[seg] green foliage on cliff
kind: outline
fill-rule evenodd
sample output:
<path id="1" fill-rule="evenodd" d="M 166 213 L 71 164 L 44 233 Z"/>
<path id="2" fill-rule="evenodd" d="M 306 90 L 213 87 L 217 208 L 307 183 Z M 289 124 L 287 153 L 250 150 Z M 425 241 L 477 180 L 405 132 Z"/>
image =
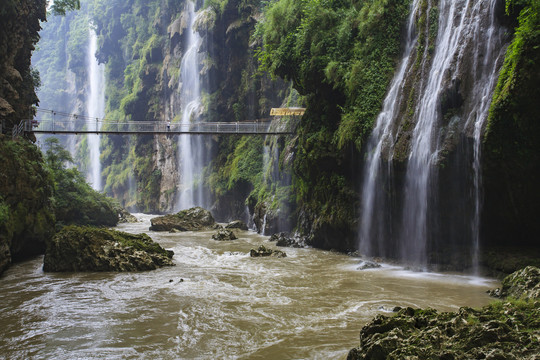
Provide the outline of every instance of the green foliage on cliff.
<path id="1" fill-rule="evenodd" d="M 370 131 L 380 108 L 399 53 L 401 28 L 408 12 L 408 0 L 382 0 L 365 2 L 355 1 L 351 2 L 338 0 L 330 1 L 306 0 L 302 1 L 280 0 L 271 5 L 266 12 L 266 20 L 260 24 L 265 47 L 260 53 L 260 59 L 264 68 L 281 77 L 292 80 L 297 90 L 302 94 L 319 94 L 323 97 L 334 96 L 326 102 L 335 103 L 341 111 L 340 117 L 331 120 L 339 126 L 334 139 L 340 149 L 353 141 L 359 149 L 363 140 Z"/>
<path id="2" fill-rule="evenodd" d="M 311 224 L 302 230 L 309 232 L 316 246 L 327 246 L 324 233 L 332 228 L 350 240 L 355 227 L 355 187 L 348 172 L 355 155 L 360 150 L 364 140 L 371 130 L 377 115 L 380 111 L 386 90 L 392 76 L 400 50 L 401 31 L 409 10 L 409 0 L 342 1 L 338 0 L 321 1 L 315 0 L 292 1 L 288 0 L 273 1 L 267 8 L 264 21 L 259 25 L 258 32 L 262 37 L 264 46 L 259 53 L 262 68 L 278 76 L 292 81 L 295 89 L 307 99 L 307 110 L 297 130 L 293 183 L 300 208 L 300 221 Z"/>
<path id="3" fill-rule="evenodd" d="M 506 236 L 521 237 L 532 243 L 540 227 L 536 219 L 537 215 L 540 210 L 540 189 L 536 181 L 540 173 L 540 127 L 538 105 L 540 97 L 540 16 L 540 2 L 533 0 L 507 0 L 506 12 L 516 23 L 514 38 L 507 51 L 492 101 L 484 143 L 484 165 L 487 191 L 493 195 L 487 198 L 486 212 L 493 215 L 496 219 L 490 228 L 496 229 L 504 224 L 510 225 L 512 235 L 495 230 L 494 237 Z"/>
<path id="4" fill-rule="evenodd" d="M 73 162 L 70 153 L 60 145 L 58 139 L 49 137 L 46 141 L 47 148 L 45 161 L 52 177 L 52 183 L 54 184 L 53 203 L 57 223 L 61 225 L 70 224 L 115 226 L 118 222 L 118 213 L 116 210 L 117 206 L 113 200 L 93 190 L 76 168 L 67 168 L 66 165 Z"/>
<path id="5" fill-rule="evenodd" d="M 209 187 L 216 196 L 223 196 L 229 191 L 240 185 L 244 186 L 257 183 L 258 179 L 261 175 L 262 163 L 262 137 L 253 137 L 245 136 L 237 138 L 229 137 L 226 141 L 222 141 L 218 156 L 213 163 L 213 167 L 209 167 L 207 171 L 209 174 L 207 182 Z"/>
<path id="6" fill-rule="evenodd" d="M 53 235 L 55 222 L 52 205 L 50 199 L 52 194 L 51 177 L 44 165 L 41 153 L 36 146 L 26 141 L 11 141 L 4 136 L 0 135 L 0 189 L 0 242 L 6 242 L 11 251 L 11 257 L 21 257 L 36 254 L 43 250 L 45 240 Z"/>

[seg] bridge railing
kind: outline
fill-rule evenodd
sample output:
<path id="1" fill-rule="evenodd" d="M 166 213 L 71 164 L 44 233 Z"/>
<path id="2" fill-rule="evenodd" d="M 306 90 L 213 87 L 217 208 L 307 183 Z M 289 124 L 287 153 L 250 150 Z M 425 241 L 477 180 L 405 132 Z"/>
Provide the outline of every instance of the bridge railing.
<path id="1" fill-rule="evenodd" d="M 186 124 L 159 122 L 146 122 L 142 121 L 120 122 L 114 122 L 95 120 L 83 120 L 79 119 L 67 121 L 51 120 L 36 120 L 34 119 L 25 121 L 25 131 L 30 132 L 63 133 L 167 133 L 167 132 L 179 134 L 186 133 L 207 133 L 211 134 L 228 133 L 233 134 L 252 133 L 259 133 L 263 134 L 272 133 L 289 133 L 280 127 L 271 126 L 271 121 L 259 121 L 233 122 L 229 123 L 223 122 L 205 122 Z"/>
<path id="2" fill-rule="evenodd" d="M 271 121 L 252 121 L 230 122 L 204 122 L 189 124 L 169 123 L 163 122 L 147 121 L 114 122 L 95 120 L 86 120 L 76 119 L 67 121 L 53 120 L 38 120 L 34 119 L 25 121 L 25 131 L 29 132 L 64 133 L 165 133 L 169 132 L 179 134 L 187 133 L 232 134 L 251 134 L 256 133 L 266 134 L 270 133 L 283 134 L 290 133 L 281 127 L 270 126 Z"/>

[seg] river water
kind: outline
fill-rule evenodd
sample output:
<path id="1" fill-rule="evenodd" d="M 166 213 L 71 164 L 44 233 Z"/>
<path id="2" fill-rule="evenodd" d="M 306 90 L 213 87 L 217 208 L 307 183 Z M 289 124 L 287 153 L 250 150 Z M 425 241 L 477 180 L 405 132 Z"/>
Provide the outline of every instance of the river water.
<path id="1" fill-rule="evenodd" d="M 346 255 L 313 249 L 285 249 L 287 258 L 249 258 L 248 251 L 262 244 L 273 248 L 267 237 L 251 232 L 240 232 L 238 241 L 218 242 L 211 239 L 212 231 L 192 232 L 177 234 L 148 232 L 151 216 L 139 214 L 140 223 L 119 225 L 120 230 L 135 233 L 146 232 L 163 246 L 174 251 L 175 266 L 141 273 L 43 273 L 41 257 L 14 265 L 0 278 L 0 359 L 298 359 L 339 359 L 345 357 L 350 348 L 357 346 L 361 327 L 378 313 L 390 313 L 394 306 L 430 307 L 452 312 L 463 306 L 479 307 L 490 302 L 485 290 L 498 286 L 496 281 L 458 275 L 409 272 L 394 265 L 372 270 L 357 270 L 359 260 Z"/>

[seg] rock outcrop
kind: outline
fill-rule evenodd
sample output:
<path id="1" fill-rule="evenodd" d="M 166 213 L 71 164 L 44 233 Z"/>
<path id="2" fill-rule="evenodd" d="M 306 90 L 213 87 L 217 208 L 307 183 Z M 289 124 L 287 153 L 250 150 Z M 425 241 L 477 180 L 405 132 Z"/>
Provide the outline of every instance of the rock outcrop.
<path id="1" fill-rule="evenodd" d="M 540 268 L 529 266 L 521 270 L 515 272 L 505 278 L 502 283 L 502 287 L 489 292 L 493 297 L 504 298 L 510 297 L 518 299 L 521 298 L 526 298 L 540 300 Z"/>
<path id="2" fill-rule="evenodd" d="M 457 313 L 445 312 L 440 313 L 432 309 L 395 308 L 397 314 L 392 317 L 378 315 L 360 331 L 360 347 L 350 350 L 347 360 L 368 359 L 372 360 L 385 359 L 492 359 L 536 359 L 540 357 L 540 302 L 538 298 L 539 268 L 529 267 L 507 277 L 503 282 L 503 293 L 519 298 L 501 301 L 486 306 L 481 309 L 461 308 Z"/>
<path id="3" fill-rule="evenodd" d="M 174 230 L 185 231 L 196 231 L 200 230 L 211 229 L 215 227 L 216 223 L 210 212 L 200 207 L 196 207 L 181 211 L 176 214 L 172 214 L 161 216 L 151 219 L 151 224 L 150 231 L 170 231 Z"/>
<path id="4" fill-rule="evenodd" d="M 248 226 L 242 221 L 240 220 L 236 220 L 229 223 L 224 227 L 227 229 L 237 229 L 246 231 L 248 230 Z"/>
<path id="5" fill-rule="evenodd" d="M 230 241 L 235 240 L 238 238 L 237 237 L 233 231 L 229 229 L 224 228 L 220 228 L 217 233 L 212 235 L 212 239 L 216 240 L 217 241 Z"/>
<path id="6" fill-rule="evenodd" d="M 276 233 L 271 236 L 269 240 L 270 241 L 275 241 L 276 242 L 276 246 L 285 247 L 301 248 L 305 247 L 305 243 L 303 238 L 291 236 L 291 234 L 286 232 L 279 232 L 281 233 Z"/>
<path id="7" fill-rule="evenodd" d="M 67 226 L 58 233 L 47 244 L 44 260 L 43 270 L 53 272 L 86 271 L 136 271 L 153 270 L 159 267 L 174 265 L 172 261 L 173 252 L 164 249 L 145 234 L 135 235 L 112 230 L 87 227 Z"/>
<path id="8" fill-rule="evenodd" d="M 285 252 L 278 250 L 274 250 L 264 247 L 266 246 L 261 245 L 257 250 L 253 249 L 250 250 L 250 256 L 253 257 L 274 257 L 283 258 L 287 256 Z"/>

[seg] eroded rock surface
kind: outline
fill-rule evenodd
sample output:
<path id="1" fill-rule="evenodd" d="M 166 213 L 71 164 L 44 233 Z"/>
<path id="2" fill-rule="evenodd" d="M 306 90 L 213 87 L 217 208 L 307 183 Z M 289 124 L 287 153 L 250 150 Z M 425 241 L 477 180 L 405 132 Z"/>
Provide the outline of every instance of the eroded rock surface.
<path id="1" fill-rule="evenodd" d="M 534 289 L 538 289 L 539 269 L 529 267 L 508 276 L 503 282 L 503 292 L 520 300 L 511 299 L 496 302 L 480 309 L 462 308 L 456 313 L 450 312 L 441 312 L 431 309 L 396 308 L 397 315 L 390 317 L 379 315 L 361 329 L 360 336 L 360 346 L 351 350 L 348 355 L 347 360 L 372 359 L 443 359 L 453 360 L 478 359 L 540 359 L 540 302 Z"/>

